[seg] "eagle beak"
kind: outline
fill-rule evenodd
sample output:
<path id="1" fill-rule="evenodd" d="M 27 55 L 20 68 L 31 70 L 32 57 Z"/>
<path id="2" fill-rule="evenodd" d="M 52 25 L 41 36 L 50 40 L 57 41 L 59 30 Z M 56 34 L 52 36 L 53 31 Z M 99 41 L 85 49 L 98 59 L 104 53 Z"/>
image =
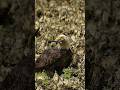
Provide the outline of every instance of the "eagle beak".
<path id="1" fill-rule="evenodd" d="M 59 41 L 51 40 L 47 42 L 50 43 L 55 42 L 56 44 L 61 43 L 63 43 L 63 40 L 57 40 Z"/>
<path id="2" fill-rule="evenodd" d="M 59 43 L 59 41 L 50 40 L 50 41 L 47 42 L 49 43 L 53 43 L 51 42 Z"/>
<path id="3" fill-rule="evenodd" d="M 58 43 L 62 43 L 64 41 L 59 40 L 61 41 L 58 41 Z"/>

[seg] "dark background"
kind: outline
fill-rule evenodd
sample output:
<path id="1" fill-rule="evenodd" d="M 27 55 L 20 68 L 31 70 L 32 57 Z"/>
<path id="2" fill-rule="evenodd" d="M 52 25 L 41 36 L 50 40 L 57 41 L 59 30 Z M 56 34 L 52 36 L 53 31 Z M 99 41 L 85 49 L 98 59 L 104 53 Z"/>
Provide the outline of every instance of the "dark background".
<path id="1" fill-rule="evenodd" d="M 35 5 L 34 0 L 0 0 L 0 90 L 34 90 L 35 86 L 34 83 L 34 54 L 35 56 L 34 50 L 35 46 L 34 37 L 34 11 L 35 13 L 34 9 Z"/>
<path id="2" fill-rule="evenodd" d="M 85 36 L 86 50 L 85 71 L 86 69 L 85 75 L 86 73 L 86 89 L 91 90 L 119 90 L 120 88 L 120 11 L 120 1 L 118 0 L 96 0 L 86 0 L 86 4 L 85 8 L 86 8 L 85 12 L 86 18 L 85 17 L 86 25 L 86 34 Z"/>

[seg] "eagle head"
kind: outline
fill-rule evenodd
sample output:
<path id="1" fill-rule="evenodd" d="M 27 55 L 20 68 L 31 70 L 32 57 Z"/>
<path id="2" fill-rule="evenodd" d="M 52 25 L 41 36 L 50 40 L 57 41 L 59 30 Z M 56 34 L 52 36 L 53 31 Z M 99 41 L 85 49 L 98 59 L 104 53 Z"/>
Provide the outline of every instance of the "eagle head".
<path id="1" fill-rule="evenodd" d="M 70 39 L 70 38 L 62 34 L 58 36 L 55 40 L 57 43 L 58 41 L 58 46 L 59 48 L 68 49 L 70 48 L 70 41 L 69 43 Z"/>

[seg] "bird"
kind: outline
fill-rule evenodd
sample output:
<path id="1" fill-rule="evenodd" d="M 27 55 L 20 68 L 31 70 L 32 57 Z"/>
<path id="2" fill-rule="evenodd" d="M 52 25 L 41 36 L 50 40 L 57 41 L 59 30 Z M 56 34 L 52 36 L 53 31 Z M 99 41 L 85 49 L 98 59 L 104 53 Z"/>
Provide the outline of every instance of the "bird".
<path id="1" fill-rule="evenodd" d="M 67 68 L 71 63 L 73 59 L 73 54 L 70 48 L 70 38 L 63 34 L 60 35 L 54 40 L 48 42 L 55 42 L 57 43 L 57 47 L 46 48 L 37 59 L 35 62 L 35 72 L 42 72 L 43 70 L 46 71 L 46 72 L 50 77 L 54 77 L 53 76 L 56 71 L 58 75 L 60 75 L 64 72 L 62 72 L 64 68 Z"/>

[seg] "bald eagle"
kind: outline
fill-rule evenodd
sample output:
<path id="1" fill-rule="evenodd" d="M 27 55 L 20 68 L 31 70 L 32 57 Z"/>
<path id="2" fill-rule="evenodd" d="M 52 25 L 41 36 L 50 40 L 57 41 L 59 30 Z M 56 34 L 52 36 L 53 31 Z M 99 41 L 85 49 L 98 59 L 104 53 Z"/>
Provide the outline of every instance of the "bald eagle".
<path id="1" fill-rule="evenodd" d="M 57 75 L 61 75 L 62 74 L 62 70 L 65 68 L 66 68 L 71 64 L 72 60 L 72 55 L 73 55 L 69 45 L 69 38 L 67 36 L 63 35 L 59 35 L 55 40 L 56 41 L 49 41 L 52 42 L 57 42 L 59 46 L 57 47 L 47 48 L 49 49 L 44 50 L 40 57 L 36 60 L 35 64 L 35 68 L 36 72 L 44 70 L 49 74 L 49 76 L 53 77 L 52 76 L 54 75 L 55 71 L 59 74 Z"/>

